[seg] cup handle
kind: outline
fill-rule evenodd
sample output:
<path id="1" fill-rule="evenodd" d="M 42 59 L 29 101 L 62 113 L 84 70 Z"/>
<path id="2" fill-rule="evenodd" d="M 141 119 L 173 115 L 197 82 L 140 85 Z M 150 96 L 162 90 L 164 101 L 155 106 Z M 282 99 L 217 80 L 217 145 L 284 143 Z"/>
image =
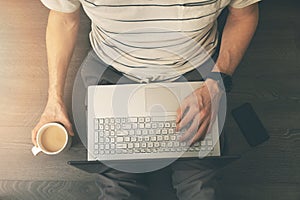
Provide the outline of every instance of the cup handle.
<path id="1" fill-rule="evenodd" d="M 33 155 L 35 156 L 42 151 L 42 149 L 38 147 L 34 146 L 33 146 L 31 150 Z"/>

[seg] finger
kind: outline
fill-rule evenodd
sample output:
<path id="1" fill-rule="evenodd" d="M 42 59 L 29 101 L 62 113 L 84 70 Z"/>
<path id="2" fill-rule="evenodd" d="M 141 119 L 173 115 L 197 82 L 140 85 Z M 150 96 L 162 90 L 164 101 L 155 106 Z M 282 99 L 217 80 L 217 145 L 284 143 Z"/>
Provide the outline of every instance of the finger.
<path id="1" fill-rule="evenodd" d="M 177 110 L 176 113 L 177 113 L 176 122 L 177 123 L 181 120 L 185 112 L 188 107 L 189 104 L 188 104 L 187 100 L 184 100 L 180 106 Z"/>
<path id="2" fill-rule="evenodd" d="M 189 109 L 180 121 L 176 126 L 176 131 L 179 131 L 180 130 L 193 120 L 193 119 L 196 114 L 196 109 L 191 109 L 191 106 Z"/>
<path id="3" fill-rule="evenodd" d="M 64 123 L 63 123 L 67 131 L 70 136 L 74 136 L 74 134 L 73 130 L 72 125 L 69 120 L 65 120 Z"/>
<path id="4" fill-rule="evenodd" d="M 38 130 L 40 129 L 43 124 L 41 121 L 33 128 L 33 129 L 31 133 L 32 133 L 31 140 L 32 138 L 32 142 L 36 147 L 37 145 L 36 138 Z"/>
<path id="5" fill-rule="evenodd" d="M 194 137 L 187 142 L 191 145 L 192 145 L 198 141 L 202 138 L 204 138 L 206 134 L 209 124 L 209 120 L 207 120 L 203 121 L 203 122 L 198 130 L 198 131 L 194 136 Z"/>
<path id="6" fill-rule="evenodd" d="M 31 138 L 32 142 L 34 145 L 35 146 L 37 147 L 36 137 L 36 133 L 33 129 L 31 133 L 32 134 Z"/>
<path id="7" fill-rule="evenodd" d="M 182 142 L 187 140 L 187 139 L 192 137 L 193 135 L 193 133 L 197 132 L 201 122 L 200 115 L 195 115 L 195 116 L 191 125 L 187 131 L 180 137 L 180 141 Z"/>
<path id="8" fill-rule="evenodd" d="M 212 130 L 213 125 L 216 123 L 217 115 L 217 113 L 213 112 L 211 114 L 209 125 L 207 131 L 207 132 L 211 132 Z"/>

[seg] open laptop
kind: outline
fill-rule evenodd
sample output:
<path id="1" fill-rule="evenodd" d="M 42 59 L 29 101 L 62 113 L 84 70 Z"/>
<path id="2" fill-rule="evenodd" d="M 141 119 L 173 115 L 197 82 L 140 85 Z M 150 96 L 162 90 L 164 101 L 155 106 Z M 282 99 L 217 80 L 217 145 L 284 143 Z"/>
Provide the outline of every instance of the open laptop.
<path id="1" fill-rule="evenodd" d="M 180 136 L 184 133 L 184 129 L 180 132 L 176 132 L 175 127 L 176 111 L 179 107 L 182 100 L 192 93 L 195 89 L 200 87 L 203 82 L 174 82 L 170 83 L 131 84 L 117 85 L 97 85 L 88 87 L 88 112 L 87 119 L 88 131 L 87 138 L 88 156 L 88 161 L 111 161 L 156 159 L 185 158 L 201 158 L 209 156 L 220 156 L 219 130 L 217 120 L 213 123 L 212 127 L 204 139 L 191 146 L 184 142 L 179 142 Z"/>

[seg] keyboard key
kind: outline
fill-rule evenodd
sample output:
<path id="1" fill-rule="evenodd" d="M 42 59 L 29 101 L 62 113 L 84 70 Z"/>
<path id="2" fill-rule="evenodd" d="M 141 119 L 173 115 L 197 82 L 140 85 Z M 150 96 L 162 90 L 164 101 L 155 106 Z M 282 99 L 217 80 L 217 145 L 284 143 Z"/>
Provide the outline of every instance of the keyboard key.
<path id="1" fill-rule="evenodd" d="M 128 143 L 128 148 L 133 148 L 134 144 L 133 146 L 133 143 Z"/>
<path id="2" fill-rule="evenodd" d="M 127 148 L 127 144 L 123 143 L 125 144 L 116 144 L 116 148 L 119 149 L 126 149 Z"/>
<path id="3" fill-rule="evenodd" d="M 121 131 L 117 131 L 116 135 L 119 136 L 127 136 L 128 135 L 128 131 L 123 130 Z"/>
<path id="4" fill-rule="evenodd" d="M 123 142 L 124 141 L 123 137 L 117 137 L 116 140 L 118 142 Z"/>
<path id="5" fill-rule="evenodd" d="M 137 129 L 138 128 L 138 124 L 137 123 L 133 123 L 132 125 L 132 129 Z"/>
<path id="6" fill-rule="evenodd" d="M 131 127 L 132 129 L 131 124 L 122 124 L 122 129 L 127 130 L 131 129 Z"/>
<path id="7" fill-rule="evenodd" d="M 213 144 L 212 140 L 207 140 L 207 145 L 212 146 Z"/>
<path id="8" fill-rule="evenodd" d="M 169 122 L 167 122 L 163 125 L 165 126 L 163 127 L 170 128 L 170 126 L 171 126 Z"/>
<path id="9" fill-rule="evenodd" d="M 172 129 L 168 129 L 168 132 L 171 134 L 175 133 L 174 132 L 174 130 Z"/>
<path id="10" fill-rule="evenodd" d="M 160 146 L 160 143 L 158 142 L 154 142 L 154 147 L 156 147 L 156 148 Z"/>
<path id="11" fill-rule="evenodd" d="M 152 129 L 157 129 L 158 125 L 157 127 L 157 123 L 152 123 Z"/>
<path id="12" fill-rule="evenodd" d="M 141 147 L 140 146 L 140 144 L 138 143 L 134 143 L 134 147 L 137 148 Z"/>
<path id="13" fill-rule="evenodd" d="M 104 135 L 104 133 L 101 129 L 99 132 L 99 137 L 103 137 Z"/>
<path id="14" fill-rule="evenodd" d="M 144 139 L 146 142 L 150 141 L 150 137 L 149 136 L 145 136 Z"/>
<path id="15" fill-rule="evenodd" d="M 167 129 L 163 129 L 162 132 L 163 135 L 166 135 L 168 133 Z"/>
<path id="16" fill-rule="evenodd" d="M 176 136 L 172 135 L 171 134 L 170 138 L 172 141 L 176 140 Z"/>
<path id="17" fill-rule="evenodd" d="M 148 135 L 148 131 L 149 130 L 145 129 L 143 130 L 142 131 L 143 136 L 144 135 Z"/>
<path id="18" fill-rule="evenodd" d="M 141 135 L 142 131 L 139 129 L 137 130 L 136 131 L 136 135 Z"/>
<path id="19" fill-rule="evenodd" d="M 148 148 L 151 148 L 155 145 L 151 142 L 148 142 L 147 145 Z"/>
<path id="20" fill-rule="evenodd" d="M 104 119 L 102 118 L 99 119 L 99 124 L 103 124 L 104 123 Z"/>
<path id="21" fill-rule="evenodd" d="M 105 131 L 104 134 L 105 137 L 109 137 L 110 133 L 109 131 Z"/>
<path id="22" fill-rule="evenodd" d="M 135 135 L 135 131 L 133 130 L 129 130 L 129 135 L 132 135 L 130 136 Z"/>
<path id="23" fill-rule="evenodd" d="M 110 118 L 110 123 L 114 124 L 115 122 L 115 118 Z"/>
<path id="24" fill-rule="evenodd" d="M 97 130 L 99 129 L 99 123 L 98 119 L 95 119 L 94 122 L 94 129 Z"/>
<path id="25" fill-rule="evenodd" d="M 151 136 L 150 139 L 152 141 L 156 141 L 157 137 L 156 139 L 156 136 Z"/>
<path id="26" fill-rule="evenodd" d="M 127 142 L 129 142 L 130 141 L 130 137 L 124 137 L 124 141 Z"/>
<path id="27" fill-rule="evenodd" d="M 157 135 L 157 140 L 160 141 L 164 140 L 163 139 L 163 136 L 159 135 L 158 137 Z"/>
<path id="28" fill-rule="evenodd" d="M 141 123 L 140 125 L 139 123 L 139 128 L 142 129 L 146 128 L 145 127 L 145 124 Z"/>
<path id="29" fill-rule="evenodd" d="M 145 118 L 143 117 L 139 117 L 138 120 L 139 123 L 144 123 L 145 122 Z"/>
<path id="30" fill-rule="evenodd" d="M 99 134 L 96 130 L 94 137 L 96 138 L 94 138 L 95 140 L 94 139 L 95 143 L 98 143 L 99 139 Z"/>
<path id="31" fill-rule="evenodd" d="M 150 123 L 146 123 L 145 126 L 145 128 L 150 129 L 151 128 L 151 124 Z"/>
<path id="32" fill-rule="evenodd" d="M 110 134 L 108 135 L 113 136 L 115 135 L 115 131 L 110 131 Z"/>
<path id="33" fill-rule="evenodd" d="M 116 131 L 117 130 L 121 129 L 121 125 L 120 124 L 116 124 L 115 129 L 116 127 Z"/>
<path id="34" fill-rule="evenodd" d="M 150 121 L 151 123 L 151 118 L 150 117 L 146 117 L 145 120 L 145 122 L 149 123 Z"/>
<path id="35" fill-rule="evenodd" d="M 136 117 L 130 117 L 129 119 L 128 117 L 128 122 L 135 123 L 139 122 L 138 121 L 138 118 Z"/>

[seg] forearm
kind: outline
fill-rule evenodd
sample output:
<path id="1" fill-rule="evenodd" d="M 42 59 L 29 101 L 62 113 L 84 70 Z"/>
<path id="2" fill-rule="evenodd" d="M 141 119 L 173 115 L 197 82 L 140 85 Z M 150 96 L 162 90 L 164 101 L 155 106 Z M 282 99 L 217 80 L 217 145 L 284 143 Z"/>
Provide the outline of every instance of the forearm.
<path id="1" fill-rule="evenodd" d="M 229 14 L 224 29 L 220 49 L 219 56 L 216 62 L 216 66 L 213 71 L 219 71 L 228 74 L 232 75 L 240 62 L 252 38 L 257 26 L 258 20 L 258 5 L 254 4 L 245 8 L 239 9 L 229 8 Z"/>
<path id="2" fill-rule="evenodd" d="M 72 13 L 62 13 L 54 11 L 50 11 L 48 21 L 46 36 L 47 55 L 48 61 L 49 81 L 48 100 L 62 99 L 67 71 L 73 52 L 75 46 L 76 40 L 79 24 L 79 10 Z"/>

